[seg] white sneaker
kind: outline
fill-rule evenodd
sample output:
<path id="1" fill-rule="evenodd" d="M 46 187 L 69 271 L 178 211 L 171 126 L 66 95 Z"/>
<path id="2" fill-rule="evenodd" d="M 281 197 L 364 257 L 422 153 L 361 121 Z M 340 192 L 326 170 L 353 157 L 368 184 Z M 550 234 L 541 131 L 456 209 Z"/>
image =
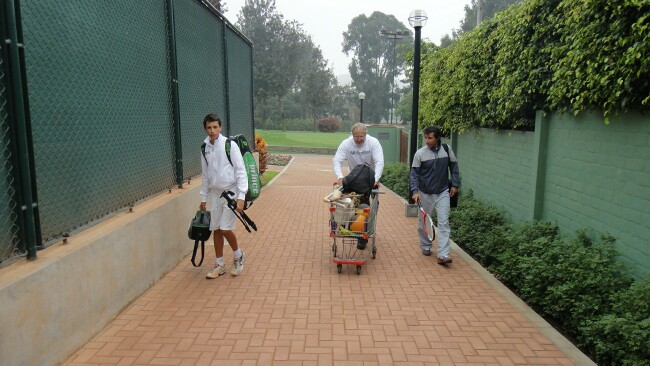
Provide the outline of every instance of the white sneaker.
<path id="1" fill-rule="evenodd" d="M 234 259 L 233 263 L 233 267 L 231 271 L 231 275 L 235 276 L 240 275 L 244 268 L 245 254 L 242 250 L 242 256 L 238 259 Z"/>
<path id="2" fill-rule="evenodd" d="M 217 265 L 219 266 L 215 266 L 206 276 L 207 279 L 214 279 L 220 276 L 220 275 L 224 275 L 226 272 L 226 270 L 224 265 Z"/>

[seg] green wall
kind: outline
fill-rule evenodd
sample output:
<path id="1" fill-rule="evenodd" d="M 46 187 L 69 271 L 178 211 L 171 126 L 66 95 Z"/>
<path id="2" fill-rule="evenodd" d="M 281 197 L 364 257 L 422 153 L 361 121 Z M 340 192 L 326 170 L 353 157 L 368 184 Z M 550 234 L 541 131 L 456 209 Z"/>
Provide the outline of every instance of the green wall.
<path id="1" fill-rule="evenodd" d="M 611 118 L 609 125 L 604 123 L 603 117 L 592 113 L 574 117 L 563 115 L 552 115 L 549 119 L 550 124 L 543 210 L 543 219 L 559 223 L 562 229 L 572 231 L 588 227 L 590 236 L 596 238 L 601 233 L 608 233 L 616 238 L 616 245 L 621 254 L 622 259 L 635 267 L 639 275 L 650 270 L 650 249 L 648 245 L 650 234 L 650 117 L 638 115 Z"/>
<path id="2" fill-rule="evenodd" d="M 556 223 L 563 233 L 573 234 L 576 230 L 586 228 L 590 237 L 597 239 L 602 233 L 608 233 L 614 237 L 623 262 L 630 265 L 634 275 L 643 279 L 650 271 L 650 247 L 648 243 L 650 236 L 650 115 L 630 114 L 610 118 L 608 125 L 599 113 L 584 113 L 577 117 L 553 114 L 546 116 L 538 112 L 535 132 L 497 131 L 486 129 L 478 129 L 458 135 L 454 150 L 458 156 L 463 190 L 472 189 L 476 198 L 503 209 L 506 216 L 512 222 L 540 219 Z"/>
<path id="3" fill-rule="evenodd" d="M 458 135 L 458 147 L 453 149 L 459 160 L 462 190 L 472 189 L 476 197 L 495 206 L 504 208 L 504 213 L 509 220 L 516 222 L 530 219 L 529 214 L 530 209 L 532 162 L 534 132 L 518 132 L 514 131 L 498 132 L 488 129 L 478 129 L 471 132 Z"/>

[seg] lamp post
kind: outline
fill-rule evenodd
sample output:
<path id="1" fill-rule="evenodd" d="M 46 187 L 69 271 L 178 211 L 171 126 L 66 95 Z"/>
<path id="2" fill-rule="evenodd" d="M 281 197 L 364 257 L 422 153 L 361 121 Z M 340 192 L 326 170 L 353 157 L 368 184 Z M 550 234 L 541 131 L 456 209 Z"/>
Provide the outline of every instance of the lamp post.
<path id="1" fill-rule="evenodd" d="M 396 57 L 395 53 L 396 43 L 397 39 L 401 39 L 404 36 L 410 35 L 408 31 L 395 31 L 393 32 L 382 29 L 380 32 L 380 34 L 385 36 L 392 41 L 392 67 L 391 90 L 391 98 L 390 123 L 393 124 L 394 106 L 394 82 L 396 71 Z"/>
<path id="2" fill-rule="evenodd" d="M 363 102 L 365 98 L 365 94 L 366 93 L 360 92 L 358 96 L 360 101 L 360 122 L 363 123 Z"/>
<path id="3" fill-rule="evenodd" d="M 415 153 L 417 149 L 418 119 L 419 95 L 420 62 L 421 28 L 425 25 L 428 18 L 426 14 L 423 10 L 413 10 L 408 19 L 410 24 L 415 30 L 414 53 L 413 96 L 412 116 L 409 160 L 409 164 L 412 164 Z M 414 204 L 412 198 L 409 198 L 409 203 Z"/>
<path id="4" fill-rule="evenodd" d="M 413 26 L 415 30 L 414 53 L 413 94 L 412 118 L 411 133 L 411 142 L 409 158 L 409 163 L 412 164 L 414 155 L 417 148 L 418 120 L 419 87 L 420 69 L 420 54 L 421 32 L 421 28 L 425 25 L 428 18 L 426 14 L 423 10 L 413 10 L 408 19 L 411 26 Z"/>

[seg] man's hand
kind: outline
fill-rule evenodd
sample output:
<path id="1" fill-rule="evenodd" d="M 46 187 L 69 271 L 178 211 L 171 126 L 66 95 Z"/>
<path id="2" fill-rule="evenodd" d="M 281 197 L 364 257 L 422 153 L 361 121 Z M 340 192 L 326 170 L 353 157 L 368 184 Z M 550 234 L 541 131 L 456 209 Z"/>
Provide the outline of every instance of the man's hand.
<path id="1" fill-rule="evenodd" d="M 237 202 L 237 209 L 236 207 L 237 212 L 242 212 L 244 209 L 244 200 L 238 199 Z"/>
<path id="2" fill-rule="evenodd" d="M 416 194 L 413 194 L 412 198 L 414 202 L 417 202 L 415 203 L 419 202 L 420 198 L 419 193 L 414 193 Z"/>
<path id="3" fill-rule="evenodd" d="M 456 187 L 451 187 L 450 192 L 450 197 L 452 197 L 456 195 L 458 191 L 458 188 Z"/>
<path id="4" fill-rule="evenodd" d="M 206 206 L 207 206 L 206 202 L 201 202 L 199 208 L 201 211 L 205 211 L 206 210 Z"/>
<path id="5" fill-rule="evenodd" d="M 342 186 L 342 184 L 343 178 L 339 178 L 335 183 L 335 185 Z"/>

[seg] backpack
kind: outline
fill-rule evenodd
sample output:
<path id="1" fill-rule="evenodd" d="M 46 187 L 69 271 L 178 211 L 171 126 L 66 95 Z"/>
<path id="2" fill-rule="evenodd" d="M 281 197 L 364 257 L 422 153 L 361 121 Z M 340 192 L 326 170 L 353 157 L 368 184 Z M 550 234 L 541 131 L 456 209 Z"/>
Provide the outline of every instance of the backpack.
<path id="1" fill-rule="evenodd" d="M 258 198 L 261 190 L 261 183 L 259 177 L 259 171 L 247 141 L 244 135 L 238 134 L 226 139 L 225 149 L 226 155 L 232 167 L 233 164 L 230 156 L 231 142 L 236 143 L 239 148 L 244 161 L 244 165 L 248 180 L 248 190 L 245 197 L 245 202 L 244 209 L 250 207 L 255 199 Z M 206 142 L 201 145 L 201 152 L 207 164 L 207 159 L 205 153 Z"/>
<path id="2" fill-rule="evenodd" d="M 448 168 L 450 174 L 451 172 L 451 160 L 449 152 L 449 148 L 447 144 L 442 144 L 443 149 L 444 149 L 448 156 Z M 454 197 L 450 197 L 450 208 L 454 208 L 457 207 L 458 201 L 458 191 L 457 193 Z M 452 185 L 452 181 L 450 180 L 449 179 L 448 184 L 449 190 L 451 190 Z"/>
<path id="3" fill-rule="evenodd" d="M 344 192 L 353 192 L 366 195 L 371 193 L 375 183 L 374 170 L 366 163 L 354 167 L 346 177 L 344 177 L 342 183 Z"/>
<path id="4" fill-rule="evenodd" d="M 196 267 L 200 267 L 204 258 L 204 251 L 205 241 L 209 239 L 211 235 L 210 225 L 211 215 L 209 211 L 201 211 L 199 210 L 191 220 L 188 230 L 188 238 L 195 241 L 191 263 Z M 195 259 L 199 242 L 201 242 L 201 259 L 198 265 L 195 263 Z"/>

